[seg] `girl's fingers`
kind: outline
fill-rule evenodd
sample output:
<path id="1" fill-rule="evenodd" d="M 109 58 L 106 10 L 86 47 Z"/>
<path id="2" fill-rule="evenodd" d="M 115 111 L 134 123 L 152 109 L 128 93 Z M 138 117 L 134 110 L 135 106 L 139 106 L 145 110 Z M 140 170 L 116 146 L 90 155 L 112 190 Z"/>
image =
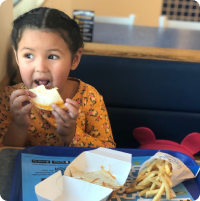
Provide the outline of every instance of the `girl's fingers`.
<path id="1" fill-rule="evenodd" d="M 57 121 L 58 124 L 64 124 L 65 122 L 61 116 L 55 111 L 52 111 L 52 113 L 55 117 Z"/>
<path id="2" fill-rule="evenodd" d="M 70 99 L 67 98 L 66 101 L 67 104 L 71 104 L 72 105 L 78 110 L 79 110 L 79 106 L 80 107 L 78 103 L 77 102 L 77 101 Z"/>
<path id="3" fill-rule="evenodd" d="M 18 97 L 25 95 L 26 97 L 27 94 L 25 90 L 24 89 L 20 89 L 15 91 L 11 94 L 10 99 L 10 103 L 13 104 L 14 100 Z"/>
<path id="4" fill-rule="evenodd" d="M 54 113 L 53 114 L 57 113 L 56 114 L 58 115 L 53 115 L 56 117 L 57 121 L 61 118 L 65 123 L 68 119 L 67 113 L 68 112 L 64 110 L 57 106 L 58 105 L 53 104 L 52 107 L 54 109 Z"/>
<path id="5" fill-rule="evenodd" d="M 24 106 L 28 104 L 29 101 L 30 103 L 30 97 L 29 97 L 26 95 L 23 95 L 16 97 L 13 102 L 13 107 L 17 109 L 19 109 L 23 106 Z M 27 103 L 25 104 L 23 105 L 23 103 Z"/>
<path id="6" fill-rule="evenodd" d="M 26 105 L 21 109 L 21 112 L 24 114 L 28 114 L 31 110 L 32 106 L 33 108 L 33 103 L 30 103 Z"/>
<path id="7" fill-rule="evenodd" d="M 28 97 L 29 96 L 32 98 L 36 97 L 37 95 L 32 92 L 28 90 L 25 90 Z"/>
<path id="8" fill-rule="evenodd" d="M 58 115 L 62 118 L 65 123 L 67 123 L 69 120 L 69 118 L 73 120 L 76 120 L 78 116 L 78 110 L 72 105 L 68 103 L 67 104 L 65 103 L 67 108 L 69 109 L 66 111 L 60 108 L 56 105 L 53 104 L 52 107 Z"/>
<path id="9" fill-rule="evenodd" d="M 78 111 L 80 110 L 75 107 L 73 107 L 75 106 L 69 103 L 65 103 L 65 105 L 68 109 L 67 112 L 71 119 L 76 120 L 78 116 L 79 112 Z"/>

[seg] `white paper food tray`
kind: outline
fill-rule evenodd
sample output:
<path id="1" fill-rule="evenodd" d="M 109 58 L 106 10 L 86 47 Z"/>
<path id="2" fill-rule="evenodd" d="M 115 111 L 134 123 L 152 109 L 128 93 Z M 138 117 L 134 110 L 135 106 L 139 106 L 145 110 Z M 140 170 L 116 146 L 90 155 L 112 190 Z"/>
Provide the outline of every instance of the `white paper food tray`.
<path id="1" fill-rule="evenodd" d="M 69 165 L 65 171 L 65 175 L 63 177 L 60 171 L 54 174 L 46 179 L 35 186 L 35 190 L 38 201 L 84 201 L 106 201 L 109 197 L 113 190 L 105 187 L 90 183 L 77 179 L 71 177 L 70 168 Z M 80 170 L 88 172 L 101 170 L 100 166 L 104 166 L 105 170 L 110 170 L 111 174 L 116 177 L 116 181 L 121 185 L 125 183 L 131 168 L 131 163 L 132 155 L 127 153 L 122 152 L 104 148 L 100 148 L 90 151 L 86 151 L 82 153 L 73 160 L 71 164 L 72 164 Z"/>

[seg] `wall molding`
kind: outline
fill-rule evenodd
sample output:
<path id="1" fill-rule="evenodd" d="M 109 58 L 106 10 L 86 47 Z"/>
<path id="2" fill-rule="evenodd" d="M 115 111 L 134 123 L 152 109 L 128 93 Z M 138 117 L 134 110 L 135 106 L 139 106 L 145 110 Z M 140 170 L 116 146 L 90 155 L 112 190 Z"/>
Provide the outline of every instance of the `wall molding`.
<path id="1" fill-rule="evenodd" d="M 170 28 L 183 29 L 196 30 L 200 30 L 200 22 L 185 21 L 175 20 L 167 20 L 167 27 Z"/>
<path id="2" fill-rule="evenodd" d="M 194 21 L 190 21 L 174 20 L 168 19 L 166 15 L 161 15 L 159 18 L 159 27 L 164 28 L 182 29 L 195 30 L 200 30 L 200 22 Z"/>

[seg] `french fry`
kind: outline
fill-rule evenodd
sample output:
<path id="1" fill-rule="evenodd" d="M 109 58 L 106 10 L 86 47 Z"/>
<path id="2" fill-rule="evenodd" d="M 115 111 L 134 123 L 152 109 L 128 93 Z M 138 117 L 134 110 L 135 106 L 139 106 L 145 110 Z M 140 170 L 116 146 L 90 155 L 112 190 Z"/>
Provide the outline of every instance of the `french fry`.
<path id="1" fill-rule="evenodd" d="M 154 175 L 160 173 L 157 171 L 153 171 L 150 173 L 148 173 L 148 176 L 143 180 L 148 180 L 150 178 L 156 176 Z"/>
<path id="2" fill-rule="evenodd" d="M 147 172 L 148 166 L 140 172 L 138 176 L 141 175 L 143 175 Z"/>
<path id="3" fill-rule="evenodd" d="M 168 175 L 171 177 L 172 176 L 172 172 Z"/>
<path id="4" fill-rule="evenodd" d="M 136 185 L 138 182 L 137 178 L 131 185 L 132 190 Z"/>
<path id="5" fill-rule="evenodd" d="M 136 192 L 139 190 L 137 189 L 133 188 L 129 188 L 125 190 L 125 193 L 128 193 L 126 194 Z"/>
<path id="6" fill-rule="evenodd" d="M 136 187 L 135 185 L 135 189 L 140 190 L 146 189 L 148 187 L 146 186 L 141 186 L 137 185 Z"/>
<path id="7" fill-rule="evenodd" d="M 147 173 L 147 174 L 139 176 L 137 179 L 137 182 L 139 182 L 147 177 L 150 173 Z"/>
<path id="8" fill-rule="evenodd" d="M 157 159 L 158 161 L 157 165 L 158 164 L 160 164 L 162 167 L 165 161 L 161 159 Z"/>
<path id="9" fill-rule="evenodd" d="M 157 173 L 153 172 L 151 173 L 145 178 L 144 179 L 144 180 L 137 184 L 140 185 L 144 186 L 148 186 L 152 183 L 149 181 L 149 178 L 153 177 L 153 176 Z"/>
<path id="10" fill-rule="evenodd" d="M 164 183 L 166 194 L 166 199 L 170 200 L 170 189 L 167 181 L 164 176 L 161 175 L 160 178 L 161 179 L 163 183 L 162 184 Z"/>
<path id="11" fill-rule="evenodd" d="M 169 185 L 170 188 L 172 185 L 172 183 L 170 177 L 166 174 L 164 174 L 164 176 L 166 179 Z"/>
<path id="12" fill-rule="evenodd" d="M 143 170 L 138 176 L 131 186 L 132 190 L 136 185 L 136 184 L 145 178 L 147 178 L 145 177 L 151 173 L 147 173 L 147 175 L 145 175 L 145 172 L 147 168 Z"/>
<path id="13" fill-rule="evenodd" d="M 155 189 L 157 190 L 150 190 L 146 192 L 146 198 L 151 197 L 158 193 L 159 189 Z"/>
<path id="14" fill-rule="evenodd" d="M 151 186 L 151 182 L 148 180 L 144 180 L 140 182 L 140 184 L 139 182 L 137 186 L 147 186 L 147 187 Z"/>
<path id="15" fill-rule="evenodd" d="M 147 168 L 147 172 L 150 172 L 154 166 L 158 161 L 159 160 L 154 160 L 156 161 L 153 161 L 151 165 Z"/>
<path id="16" fill-rule="evenodd" d="M 157 184 L 153 183 L 150 189 L 150 190 L 154 190 L 156 187 L 156 185 Z M 156 180 L 157 182 L 159 179 L 159 177 L 157 177 Z"/>
<path id="17" fill-rule="evenodd" d="M 165 172 L 165 166 L 158 163 L 156 165 L 159 170 L 159 172 L 160 172 L 164 174 Z"/>
<path id="18" fill-rule="evenodd" d="M 172 175 L 172 166 L 169 162 L 170 172 Z"/>
<path id="19" fill-rule="evenodd" d="M 154 184 L 155 182 L 155 185 L 160 186 L 163 184 L 158 181 L 152 178 L 149 178 L 149 182 L 150 181 Z M 158 179 L 159 179 L 159 178 L 158 177 Z"/>
<path id="20" fill-rule="evenodd" d="M 170 174 L 170 170 L 169 163 L 168 161 L 165 161 L 165 169 L 167 174 Z"/>
<path id="21" fill-rule="evenodd" d="M 156 195 L 154 196 L 153 201 L 159 201 L 165 189 L 165 187 L 164 183 L 162 183 L 161 187 Z"/>
<path id="22" fill-rule="evenodd" d="M 131 193 L 139 191 L 138 190 L 138 189 L 135 188 L 135 187 L 137 183 L 147 177 L 145 176 L 147 175 L 142 175 L 146 173 L 145 172 L 141 173 L 143 174 L 139 174 L 135 181 L 131 184 L 130 188 L 127 188 L 125 191 L 125 193 Z"/>
<path id="23" fill-rule="evenodd" d="M 150 190 L 150 188 L 146 188 L 148 189 L 142 190 L 139 194 L 139 196 L 145 195 L 148 190 Z"/>

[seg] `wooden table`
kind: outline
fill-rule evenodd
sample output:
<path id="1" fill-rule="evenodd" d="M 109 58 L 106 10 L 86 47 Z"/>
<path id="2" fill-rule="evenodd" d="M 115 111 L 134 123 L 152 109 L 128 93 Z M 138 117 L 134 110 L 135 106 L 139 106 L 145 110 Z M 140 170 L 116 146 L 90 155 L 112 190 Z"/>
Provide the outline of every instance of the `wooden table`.
<path id="1" fill-rule="evenodd" d="M 166 48 L 176 49 L 195 50 L 200 50 L 199 30 L 176 29 L 170 28 L 153 27 L 125 25 L 117 24 L 99 23 L 95 22 L 94 26 L 93 37 L 93 43 L 110 44 L 145 47 Z"/>
<path id="2" fill-rule="evenodd" d="M 159 60 L 170 61 L 189 62 L 200 63 L 200 50 L 193 50 L 175 49 L 165 48 L 149 47 L 133 46 L 123 45 L 107 44 L 89 43 L 85 43 L 83 54 L 88 55 L 106 56 L 115 57 L 133 58 L 140 59 L 148 59 Z"/>

